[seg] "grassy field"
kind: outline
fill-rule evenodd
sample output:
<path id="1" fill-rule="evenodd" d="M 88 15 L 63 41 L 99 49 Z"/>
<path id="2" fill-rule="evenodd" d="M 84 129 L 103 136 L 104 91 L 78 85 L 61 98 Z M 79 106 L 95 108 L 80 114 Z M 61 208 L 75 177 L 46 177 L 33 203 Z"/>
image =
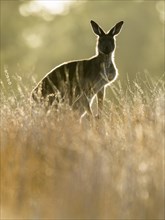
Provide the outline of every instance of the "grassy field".
<path id="1" fill-rule="evenodd" d="M 7 96 L 2 88 L 1 102 L 1 219 L 22 219 L 51 219 L 105 219 L 164 219 L 164 172 L 165 118 L 164 85 L 163 78 L 154 80 L 147 76 L 142 80 L 137 79 L 133 83 L 128 81 L 124 88 L 119 80 L 109 89 L 106 100 L 102 118 L 98 120 L 92 125 L 87 121 L 80 124 L 76 114 L 66 106 L 60 106 L 60 110 L 56 112 L 50 109 L 46 115 L 41 107 L 31 107 L 28 90 L 22 86 L 17 88 L 17 95 L 11 91 Z"/>

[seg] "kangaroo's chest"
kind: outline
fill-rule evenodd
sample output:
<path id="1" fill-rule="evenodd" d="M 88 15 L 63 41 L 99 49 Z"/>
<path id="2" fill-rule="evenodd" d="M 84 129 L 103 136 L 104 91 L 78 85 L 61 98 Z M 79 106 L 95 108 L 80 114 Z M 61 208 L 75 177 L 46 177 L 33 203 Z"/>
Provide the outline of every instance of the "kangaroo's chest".
<path id="1" fill-rule="evenodd" d="M 100 74 L 101 78 L 107 82 L 108 83 L 112 81 L 115 77 L 116 72 L 114 66 L 112 62 L 102 62 L 100 65 Z"/>

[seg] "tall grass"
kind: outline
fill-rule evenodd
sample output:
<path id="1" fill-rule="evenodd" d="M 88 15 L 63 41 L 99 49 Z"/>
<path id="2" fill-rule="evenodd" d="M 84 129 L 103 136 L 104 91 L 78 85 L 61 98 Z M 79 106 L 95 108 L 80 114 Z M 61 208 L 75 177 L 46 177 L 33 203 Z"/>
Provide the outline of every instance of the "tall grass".
<path id="1" fill-rule="evenodd" d="M 28 90 L 18 81 L 18 92 L 19 96 L 12 92 L 8 96 L 2 89 L 1 100 L 1 218 L 21 219 L 25 218 L 32 219 L 63 219 L 99 219 L 164 219 L 164 143 L 164 121 L 165 117 L 164 102 L 164 83 L 162 79 L 154 80 L 147 76 L 142 81 L 139 77 L 131 84 L 128 79 L 124 88 L 119 81 L 111 86 L 102 117 L 91 126 L 89 121 L 80 124 L 76 114 L 66 106 L 61 106 L 59 111 L 50 110 L 46 113 L 41 107 L 31 107 Z"/>

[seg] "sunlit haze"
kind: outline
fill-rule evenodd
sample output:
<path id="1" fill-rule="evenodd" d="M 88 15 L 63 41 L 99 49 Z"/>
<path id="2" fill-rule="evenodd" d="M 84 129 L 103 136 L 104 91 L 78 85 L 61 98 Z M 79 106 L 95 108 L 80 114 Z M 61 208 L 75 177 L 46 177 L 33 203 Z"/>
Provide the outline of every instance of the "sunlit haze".
<path id="1" fill-rule="evenodd" d="M 74 2 L 72 1 L 67 1 L 59 0 L 61 1 L 56 0 L 52 1 L 53 0 L 35 0 L 35 4 L 40 6 L 47 10 L 49 13 L 54 14 L 59 14 L 64 12 L 67 6 L 71 4 L 72 3 Z"/>
<path id="2" fill-rule="evenodd" d="M 37 14 L 47 21 L 52 20 L 54 19 L 53 15 L 58 14 L 63 14 L 67 12 L 68 6 L 72 4 L 74 2 L 72 1 L 66 1 L 60 0 L 62 1 L 54 0 L 33 0 L 35 1 L 26 2 L 20 5 L 19 10 L 20 14 L 23 16 L 29 16 L 33 14 Z"/>

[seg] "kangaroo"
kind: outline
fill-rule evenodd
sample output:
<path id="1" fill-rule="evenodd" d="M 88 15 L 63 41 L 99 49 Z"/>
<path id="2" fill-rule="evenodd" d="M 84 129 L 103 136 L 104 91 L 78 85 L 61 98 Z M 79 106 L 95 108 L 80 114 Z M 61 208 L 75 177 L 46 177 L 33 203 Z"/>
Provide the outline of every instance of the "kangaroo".
<path id="1" fill-rule="evenodd" d="M 84 116 L 86 114 L 93 116 L 91 106 L 94 98 L 97 96 L 98 115 L 102 113 L 105 90 L 106 86 L 107 86 L 117 79 L 118 72 L 114 61 L 115 43 L 115 36 L 119 34 L 124 22 L 122 21 L 118 22 L 111 30 L 106 33 L 103 30 L 97 23 L 91 20 L 91 24 L 93 31 L 97 36 L 96 51 L 96 55 L 88 59 L 66 62 L 56 67 L 49 72 L 38 84 L 32 91 L 32 98 L 37 102 L 46 102 L 48 106 L 54 104 L 57 108 L 59 102 L 68 101 L 69 106 L 74 110 L 79 110 L 81 116 Z"/>

